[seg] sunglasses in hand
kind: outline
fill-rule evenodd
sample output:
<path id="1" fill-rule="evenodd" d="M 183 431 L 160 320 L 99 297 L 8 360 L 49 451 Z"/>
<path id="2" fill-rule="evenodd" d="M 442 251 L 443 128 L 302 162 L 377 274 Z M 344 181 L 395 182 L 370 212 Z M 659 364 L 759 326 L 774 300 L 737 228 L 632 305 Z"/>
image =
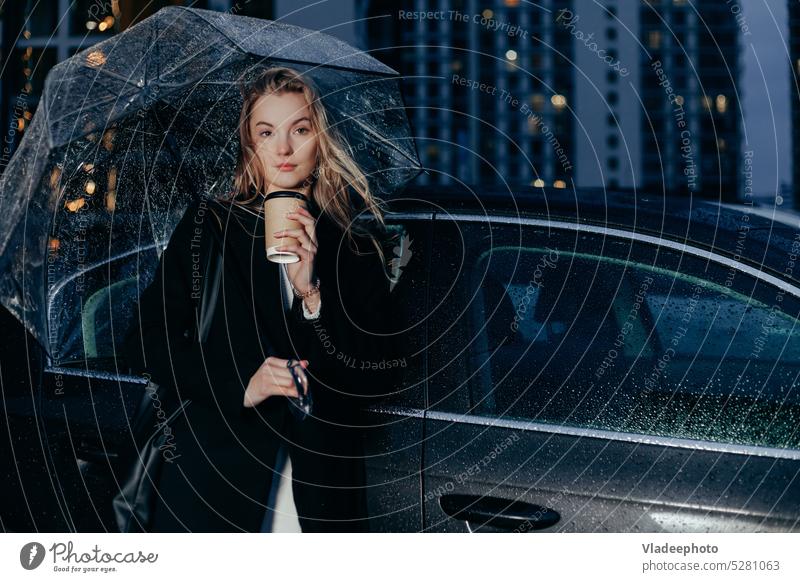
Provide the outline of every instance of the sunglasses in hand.
<path id="1" fill-rule="evenodd" d="M 287 362 L 287 367 L 291 372 L 299 397 L 288 397 L 290 410 L 297 420 L 303 420 L 312 413 L 312 398 L 310 393 L 307 388 L 308 380 L 300 361 L 289 359 Z"/>

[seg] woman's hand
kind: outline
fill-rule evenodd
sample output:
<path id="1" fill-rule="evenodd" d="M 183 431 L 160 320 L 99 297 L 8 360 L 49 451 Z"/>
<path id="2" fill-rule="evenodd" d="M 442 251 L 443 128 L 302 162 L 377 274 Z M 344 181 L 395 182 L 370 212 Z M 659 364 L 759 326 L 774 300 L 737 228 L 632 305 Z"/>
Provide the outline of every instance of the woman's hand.
<path id="1" fill-rule="evenodd" d="M 275 237 L 284 238 L 284 244 L 278 249 L 295 253 L 300 257 L 300 261 L 286 264 L 287 274 L 292 285 L 299 293 L 304 293 L 312 288 L 314 280 L 314 262 L 317 251 L 317 241 L 315 227 L 315 219 L 305 208 L 299 207 L 297 212 L 293 212 L 286 214 L 289 218 L 299 221 L 303 226 L 302 228 L 290 229 L 275 232 Z"/>
<path id="2" fill-rule="evenodd" d="M 290 370 L 286 365 L 289 360 L 270 356 L 262 364 L 249 381 L 244 397 L 243 406 L 250 408 L 256 406 L 271 396 L 278 395 L 288 396 L 297 398 L 299 395 Z M 304 369 L 308 366 L 308 360 L 300 360 L 301 366 L 295 369 L 307 393 L 308 389 L 308 379 Z"/>

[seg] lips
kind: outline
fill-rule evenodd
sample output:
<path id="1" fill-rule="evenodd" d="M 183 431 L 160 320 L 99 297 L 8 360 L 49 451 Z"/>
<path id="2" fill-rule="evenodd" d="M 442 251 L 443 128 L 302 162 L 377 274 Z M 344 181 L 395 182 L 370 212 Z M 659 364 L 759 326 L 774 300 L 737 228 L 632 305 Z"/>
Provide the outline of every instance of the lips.
<path id="1" fill-rule="evenodd" d="M 277 168 L 281 171 L 291 171 L 295 169 L 297 165 L 296 164 L 292 164 L 284 163 L 285 164 L 278 165 Z"/>

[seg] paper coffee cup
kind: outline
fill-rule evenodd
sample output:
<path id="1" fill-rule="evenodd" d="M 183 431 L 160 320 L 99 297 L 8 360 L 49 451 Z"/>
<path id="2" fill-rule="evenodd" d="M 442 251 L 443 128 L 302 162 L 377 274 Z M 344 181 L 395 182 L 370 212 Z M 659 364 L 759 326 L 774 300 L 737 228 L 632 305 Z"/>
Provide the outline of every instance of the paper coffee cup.
<path id="1" fill-rule="evenodd" d="M 284 190 L 270 193 L 266 196 L 264 204 L 266 256 L 268 260 L 277 263 L 292 263 L 300 261 L 300 257 L 293 252 L 277 250 L 277 247 L 292 244 L 295 239 L 291 237 L 275 237 L 273 233 L 283 230 L 303 228 L 303 224 L 299 221 L 288 218 L 287 213 L 296 212 L 300 207 L 307 208 L 307 197 L 300 192 Z"/>

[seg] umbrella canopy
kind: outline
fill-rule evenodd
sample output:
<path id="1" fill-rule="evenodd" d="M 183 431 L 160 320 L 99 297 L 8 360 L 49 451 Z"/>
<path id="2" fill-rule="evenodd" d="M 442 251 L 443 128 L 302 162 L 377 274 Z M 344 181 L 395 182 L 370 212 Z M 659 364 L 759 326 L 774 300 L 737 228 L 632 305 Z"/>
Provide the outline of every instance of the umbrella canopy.
<path id="1" fill-rule="evenodd" d="M 230 190 L 239 146 L 237 125 L 243 101 L 238 86 L 247 82 L 265 66 L 291 66 L 311 78 L 318 87 L 332 123 L 343 136 L 377 196 L 385 198 L 419 173 L 419 163 L 403 104 L 397 73 L 377 60 L 339 40 L 322 33 L 272 21 L 192 8 L 168 7 L 123 32 L 77 54 L 53 68 L 46 79 L 43 96 L 30 125 L 0 181 L 0 300 L 38 339 L 55 365 L 92 358 L 113 358 L 115 345 L 129 326 L 137 296 L 152 280 L 160 253 L 190 200 L 198 196 L 212 197 Z"/>

